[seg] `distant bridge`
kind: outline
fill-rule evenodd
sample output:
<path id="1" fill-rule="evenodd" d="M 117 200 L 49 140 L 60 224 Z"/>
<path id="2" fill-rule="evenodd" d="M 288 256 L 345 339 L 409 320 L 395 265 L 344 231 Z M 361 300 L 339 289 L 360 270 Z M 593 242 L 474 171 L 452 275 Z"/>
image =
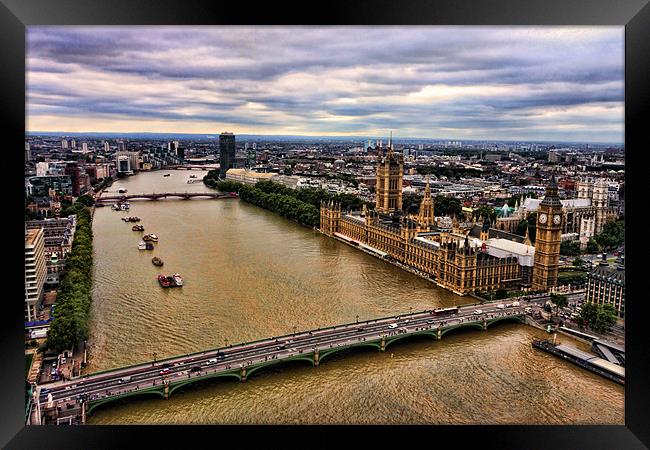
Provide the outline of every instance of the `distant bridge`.
<path id="1" fill-rule="evenodd" d="M 227 193 L 199 192 L 191 193 L 185 192 L 181 193 L 175 192 L 177 193 L 151 193 L 125 194 L 109 196 L 102 196 L 96 199 L 96 202 L 110 202 L 132 200 L 140 199 L 147 200 L 156 200 L 164 198 L 177 198 L 185 200 L 195 198 L 218 199 L 238 198 L 238 196 L 235 192 Z"/>
<path id="2" fill-rule="evenodd" d="M 204 165 L 174 165 L 164 166 L 160 169 L 165 170 L 191 170 L 195 169 L 200 170 L 212 170 L 220 168 L 218 164 L 206 164 Z"/>

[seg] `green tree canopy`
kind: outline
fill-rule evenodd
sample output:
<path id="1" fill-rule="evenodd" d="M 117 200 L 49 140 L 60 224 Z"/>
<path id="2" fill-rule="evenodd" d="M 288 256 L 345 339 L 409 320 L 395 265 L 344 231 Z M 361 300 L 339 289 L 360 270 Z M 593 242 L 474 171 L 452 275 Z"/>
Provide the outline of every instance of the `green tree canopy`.
<path id="1" fill-rule="evenodd" d="M 562 241 L 560 245 L 560 254 L 564 256 L 578 256 L 581 254 L 579 241 Z"/>

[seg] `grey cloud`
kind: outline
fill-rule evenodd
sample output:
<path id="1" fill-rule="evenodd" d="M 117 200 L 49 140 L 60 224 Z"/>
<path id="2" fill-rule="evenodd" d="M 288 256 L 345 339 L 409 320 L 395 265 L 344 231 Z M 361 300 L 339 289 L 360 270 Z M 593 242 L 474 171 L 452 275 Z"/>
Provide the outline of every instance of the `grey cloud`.
<path id="1" fill-rule="evenodd" d="M 610 83 L 623 82 L 623 34 L 621 29 L 600 29 L 554 39 L 550 28 L 512 29 L 502 28 L 370 27 L 28 27 L 27 40 L 28 99 L 30 115 L 62 110 L 68 114 L 106 114 L 167 120 L 224 121 L 254 126 L 279 126 L 296 125 L 311 131 L 359 133 L 371 128 L 397 128 L 429 130 L 434 126 L 473 130 L 533 128 L 539 119 L 536 110 L 602 103 L 623 104 L 623 91 Z M 403 97 L 431 85 L 470 86 L 537 87 L 512 95 L 464 97 L 430 105 L 394 103 L 388 97 Z M 342 70 L 352 74 L 341 80 L 348 85 L 332 84 L 333 88 L 304 89 L 298 86 L 279 92 L 274 86 L 285 75 L 307 74 L 322 77 L 324 86 Z M 121 92 L 120 84 L 135 78 L 153 87 L 164 81 L 166 87 L 142 100 Z M 115 90 L 103 95 L 88 94 L 81 86 L 93 80 L 93 73 L 115 79 Z M 250 101 L 266 106 L 266 110 L 244 114 L 238 108 Z M 287 114 L 297 119 L 293 124 L 274 123 L 273 113 Z M 188 106 L 200 108 L 201 113 L 189 116 L 174 111 Z M 346 121 L 334 122 L 319 120 L 324 114 L 346 116 Z M 335 104 L 343 96 L 359 99 L 359 105 Z M 213 93 L 223 100 L 211 100 Z"/>

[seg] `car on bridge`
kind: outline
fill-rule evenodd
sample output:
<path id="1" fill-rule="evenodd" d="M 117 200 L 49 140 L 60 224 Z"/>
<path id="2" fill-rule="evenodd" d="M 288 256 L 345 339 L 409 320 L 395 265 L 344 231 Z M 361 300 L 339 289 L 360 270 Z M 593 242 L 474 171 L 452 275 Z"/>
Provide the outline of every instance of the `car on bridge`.
<path id="1" fill-rule="evenodd" d="M 166 375 L 171 373 L 172 372 L 169 368 L 165 368 L 160 371 L 160 375 Z"/>
<path id="2" fill-rule="evenodd" d="M 190 368 L 190 372 L 197 372 L 201 371 L 201 367 L 199 366 L 194 366 Z"/>
<path id="3" fill-rule="evenodd" d="M 477 309 L 473 312 L 476 314 L 482 314 L 483 311 L 481 309 Z"/>
<path id="4" fill-rule="evenodd" d="M 395 323 L 391 323 L 393 324 L 389 324 L 388 327 L 389 328 L 393 329 L 396 328 L 397 328 L 397 324 Z"/>
<path id="5" fill-rule="evenodd" d="M 211 358 L 213 359 L 209 359 L 205 364 L 207 365 L 216 364 L 218 362 L 216 358 Z"/>

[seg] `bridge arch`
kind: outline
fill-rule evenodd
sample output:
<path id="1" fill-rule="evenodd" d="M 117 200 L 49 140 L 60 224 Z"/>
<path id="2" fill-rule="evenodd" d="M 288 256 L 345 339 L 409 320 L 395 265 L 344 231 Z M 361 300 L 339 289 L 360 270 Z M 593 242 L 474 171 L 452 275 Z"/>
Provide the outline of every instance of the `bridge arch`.
<path id="1" fill-rule="evenodd" d="M 381 347 L 379 341 L 374 341 L 366 342 L 362 342 L 340 347 L 334 347 L 330 349 L 320 350 L 319 353 L 319 364 L 326 357 L 338 352 L 352 348 L 363 347 L 373 347 L 380 351 Z"/>
<path id="2" fill-rule="evenodd" d="M 512 321 L 523 322 L 525 318 L 521 315 L 511 315 L 509 316 L 503 316 L 490 319 L 486 321 L 486 326 L 488 327 L 494 324 L 495 323 L 503 321 Z"/>
<path id="3" fill-rule="evenodd" d="M 391 344 L 397 341 L 407 338 L 411 338 L 417 336 L 430 336 L 437 340 L 437 335 L 435 330 L 428 330 L 424 331 L 420 331 L 412 333 L 408 333 L 397 335 L 385 340 L 385 349 Z"/>
<path id="4" fill-rule="evenodd" d="M 308 354 L 304 354 L 294 357 L 283 359 L 265 361 L 249 367 L 246 371 L 246 375 L 247 379 L 255 372 L 263 368 L 272 366 L 288 362 L 295 361 L 303 360 L 308 362 L 313 365 L 314 364 L 313 357 L 313 352 Z"/>
<path id="5" fill-rule="evenodd" d="M 161 385 L 157 386 L 142 390 L 138 390 L 130 392 L 116 396 L 112 396 L 102 399 L 91 401 L 87 403 L 87 407 L 86 414 L 90 414 L 96 407 L 118 400 L 136 396 L 149 395 L 151 394 L 158 395 L 162 398 L 164 398 L 164 387 Z"/>
<path id="6" fill-rule="evenodd" d="M 241 381 L 241 377 L 237 370 L 229 372 L 221 373 L 216 373 L 212 375 L 208 375 L 199 377 L 191 377 L 186 380 L 181 381 L 174 384 L 170 386 L 169 396 L 176 390 L 181 387 L 200 381 L 205 381 L 211 379 L 221 378 L 228 377 L 233 377 L 240 381 Z"/>
<path id="7" fill-rule="evenodd" d="M 447 327 L 442 329 L 440 335 L 442 336 L 448 332 L 454 330 L 462 328 L 469 327 L 477 328 L 481 330 L 483 330 L 483 326 L 482 322 L 469 322 L 467 323 L 463 323 Z"/>

